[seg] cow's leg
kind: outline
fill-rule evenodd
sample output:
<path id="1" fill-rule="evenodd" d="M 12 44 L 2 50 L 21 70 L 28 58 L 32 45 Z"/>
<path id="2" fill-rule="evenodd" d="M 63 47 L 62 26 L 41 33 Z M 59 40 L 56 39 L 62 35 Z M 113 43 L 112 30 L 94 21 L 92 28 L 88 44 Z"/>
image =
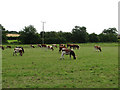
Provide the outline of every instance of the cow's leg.
<path id="1" fill-rule="evenodd" d="M 61 55 L 60 59 L 64 59 L 64 56 L 65 52 L 63 51 Z"/>
<path id="2" fill-rule="evenodd" d="M 13 52 L 13 57 L 15 53 L 16 57 L 17 56 L 16 51 Z"/>
<path id="3" fill-rule="evenodd" d="M 71 52 L 73 51 L 69 52 L 70 58 L 70 60 L 72 55 L 73 57 L 73 52 Z"/>
<path id="4" fill-rule="evenodd" d="M 97 52 L 99 52 L 99 49 L 97 49 Z"/>
<path id="5" fill-rule="evenodd" d="M 49 49 L 46 45 L 46 51 Z"/>
<path id="6" fill-rule="evenodd" d="M 99 49 L 97 47 L 97 52 L 99 52 Z"/>
<path id="7" fill-rule="evenodd" d="M 22 56 L 22 52 L 20 52 L 21 57 Z"/>
<path id="8" fill-rule="evenodd" d="M 70 54 L 70 60 L 71 58 L 71 52 Z"/>
<path id="9" fill-rule="evenodd" d="M 13 55 L 14 57 L 14 53 L 13 51 Z"/>
<path id="10" fill-rule="evenodd" d="M 13 57 L 14 55 L 14 53 L 17 57 L 17 53 L 15 52 L 13 52 Z"/>
<path id="11" fill-rule="evenodd" d="M 98 51 L 96 48 L 96 53 Z"/>
<path id="12" fill-rule="evenodd" d="M 63 49 L 59 48 L 59 52 Z"/>
<path id="13" fill-rule="evenodd" d="M 15 53 L 17 57 L 17 52 L 15 52 Z"/>
<path id="14" fill-rule="evenodd" d="M 17 57 L 17 51 L 13 52 L 16 54 Z"/>

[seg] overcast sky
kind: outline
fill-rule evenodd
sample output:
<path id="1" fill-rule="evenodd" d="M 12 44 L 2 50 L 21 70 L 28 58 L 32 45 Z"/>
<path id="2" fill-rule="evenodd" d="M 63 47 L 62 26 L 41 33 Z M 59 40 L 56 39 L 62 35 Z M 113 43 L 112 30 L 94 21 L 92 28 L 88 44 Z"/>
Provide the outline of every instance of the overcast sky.
<path id="1" fill-rule="evenodd" d="M 79 26 L 84 26 L 87 28 L 87 32 L 89 33 L 93 33 L 94 32 L 97 34 L 101 33 L 104 29 L 107 29 L 111 27 L 116 27 L 118 30 L 118 1 L 120 0 L 0 0 L 0 12 L 1 10 L 0 17 L 0 24 L 2 24 L 7 30 L 12 31 L 19 31 L 23 29 L 25 27 L 23 26 L 33 25 L 37 29 L 37 33 L 38 32 L 42 31 L 42 25 L 41 21 L 45 21 L 45 31 L 60 31 L 60 30 L 64 32 L 71 32 L 74 27 L 74 26 L 78 25 Z"/>

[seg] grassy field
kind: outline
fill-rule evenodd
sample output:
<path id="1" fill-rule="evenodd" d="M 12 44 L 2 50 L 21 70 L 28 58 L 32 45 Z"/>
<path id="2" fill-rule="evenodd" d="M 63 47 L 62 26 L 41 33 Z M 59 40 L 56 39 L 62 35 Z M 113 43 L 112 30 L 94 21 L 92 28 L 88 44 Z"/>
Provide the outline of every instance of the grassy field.
<path id="1" fill-rule="evenodd" d="M 92 47 L 96 44 L 93 43 L 89 44 L 80 44 L 80 50 L 74 50 L 77 56 L 77 59 L 75 60 L 72 59 L 70 60 L 69 56 L 66 55 L 64 60 L 60 60 L 60 58 L 61 54 L 58 52 L 58 48 L 57 48 L 53 51 L 48 50 L 39 48 L 30 48 L 29 45 L 19 45 L 24 47 L 25 51 L 24 55 L 23 56 L 17 55 L 19 56 L 14 56 L 12 55 L 13 51 L 13 48 L 11 49 L 6 49 L 2 51 L 2 87 L 5 88 L 118 88 L 118 47 L 117 43 L 104 43 L 98 44 L 103 47 L 102 48 L 103 52 L 95 52 L 94 48 Z M 16 45 L 11 46 L 15 47 Z"/>
<path id="2" fill-rule="evenodd" d="M 8 43 L 14 42 L 18 42 L 18 40 L 7 40 Z"/>

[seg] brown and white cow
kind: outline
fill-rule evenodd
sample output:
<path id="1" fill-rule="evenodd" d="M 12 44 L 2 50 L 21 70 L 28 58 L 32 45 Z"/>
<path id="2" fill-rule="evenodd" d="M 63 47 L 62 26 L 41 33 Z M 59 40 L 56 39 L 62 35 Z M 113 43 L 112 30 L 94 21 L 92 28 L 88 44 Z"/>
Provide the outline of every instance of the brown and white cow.
<path id="1" fill-rule="evenodd" d="M 2 46 L 0 46 L 1 49 L 4 50 L 4 47 Z"/>
<path id="2" fill-rule="evenodd" d="M 47 45 L 47 48 L 53 51 L 54 50 L 52 46 Z"/>
<path id="3" fill-rule="evenodd" d="M 35 48 L 35 46 L 34 45 L 30 45 L 30 47 Z"/>
<path id="4" fill-rule="evenodd" d="M 45 44 L 41 44 L 41 47 L 47 47 L 47 45 Z"/>
<path id="5" fill-rule="evenodd" d="M 17 53 L 19 53 L 21 57 L 24 52 L 23 50 L 25 49 L 21 48 L 17 48 L 19 47 L 15 48 L 14 49 L 13 56 L 16 55 L 17 57 Z"/>
<path id="6" fill-rule="evenodd" d="M 52 47 L 56 47 L 57 49 L 57 45 L 56 44 L 52 44 Z"/>
<path id="7" fill-rule="evenodd" d="M 67 49 L 69 46 L 71 50 L 71 48 L 75 49 L 75 48 L 79 49 L 81 47 L 79 45 L 73 44 L 67 44 Z"/>
<path id="8" fill-rule="evenodd" d="M 67 48 L 64 46 L 59 46 L 59 52 L 61 52 L 62 48 Z"/>
<path id="9" fill-rule="evenodd" d="M 73 59 L 76 59 L 75 52 L 73 50 L 65 48 L 62 48 L 62 53 L 60 59 L 64 59 L 64 55 L 70 55 L 70 60 L 71 58 L 71 54 L 73 57 Z"/>
<path id="10" fill-rule="evenodd" d="M 65 44 L 59 44 L 59 46 L 63 46 L 66 47 Z"/>
<path id="11" fill-rule="evenodd" d="M 95 46 L 97 45 L 94 46 L 95 50 L 99 52 L 100 51 L 101 53 L 102 50 L 100 46 Z"/>
<path id="12" fill-rule="evenodd" d="M 37 46 L 41 48 L 42 47 L 39 43 Z"/>
<path id="13" fill-rule="evenodd" d="M 45 44 L 41 44 L 41 47 L 52 50 L 53 51 L 54 50 L 53 47 Z"/>

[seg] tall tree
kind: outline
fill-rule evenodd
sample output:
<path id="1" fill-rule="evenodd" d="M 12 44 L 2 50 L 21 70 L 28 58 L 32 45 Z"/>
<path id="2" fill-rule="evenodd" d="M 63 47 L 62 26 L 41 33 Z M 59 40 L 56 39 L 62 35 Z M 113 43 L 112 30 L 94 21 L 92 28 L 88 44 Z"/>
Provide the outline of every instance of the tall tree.
<path id="1" fill-rule="evenodd" d="M 99 36 L 101 40 L 99 41 L 110 42 L 117 42 L 118 41 L 117 36 L 117 29 L 115 28 L 107 28 L 109 29 L 104 29 L 103 31 Z"/>
<path id="2" fill-rule="evenodd" d="M 107 28 L 109 29 L 104 29 L 102 33 L 105 34 L 117 34 L 117 32 L 118 32 L 116 28 Z"/>
<path id="3" fill-rule="evenodd" d="M 6 36 L 7 32 L 5 28 L 0 24 L 0 37 L 2 34 L 2 43 L 7 43 L 7 37 Z M 1 42 L 1 41 L 0 40 L 0 42 Z"/>
<path id="4" fill-rule="evenodd" d="M 72 42 L 72 36 L 71 38 L 72 34 L 71 32 L 64 32 L 64 38 L 65 38 L 67 43 L 70 42 L 68 43 Z"/>
<path id="5" fill-rule="evenodd" d="M 64 36 L 64 32 L 60 31 L 61 32 L 50 31 L 52 32 L 44 32 L 44 42 L 49 44 L 56 43 L 57 44 L 62 43 L 66 43 L 66 40 Z M 41 37 L 43 37 L 42 34 L 43 36 L 43 32 L 40 33 Z"/>
<path id="6" fill-rule="evenodd" d="M 35 29 L 33 25 L 29 25 L 29 26 L 26 27 L 25 25 L 25 27 L 21 32 L 20 30 L 20 35 L 19 39 L 22 43 L 26 44 L 30 44 L 41 43 L 41 40 L 39 34 L 37 32 L 36 27 Z"/>
<path id="7" fill-rule="evenodd" d="M 84 43 L 88 41 L 88 33 L 86 31 L 86 27 L 82 26 L 84 27 L 76 26 L 74 26 L 76 27 L 72 29 L 72 41 L 76 43 Z"/>
<path id="8" fill-rule="evenodd" d="M 97 34 L 93 33 L 91 34 L 89 34 L 89 42 L 99 42 L 99 38 Z"/>

